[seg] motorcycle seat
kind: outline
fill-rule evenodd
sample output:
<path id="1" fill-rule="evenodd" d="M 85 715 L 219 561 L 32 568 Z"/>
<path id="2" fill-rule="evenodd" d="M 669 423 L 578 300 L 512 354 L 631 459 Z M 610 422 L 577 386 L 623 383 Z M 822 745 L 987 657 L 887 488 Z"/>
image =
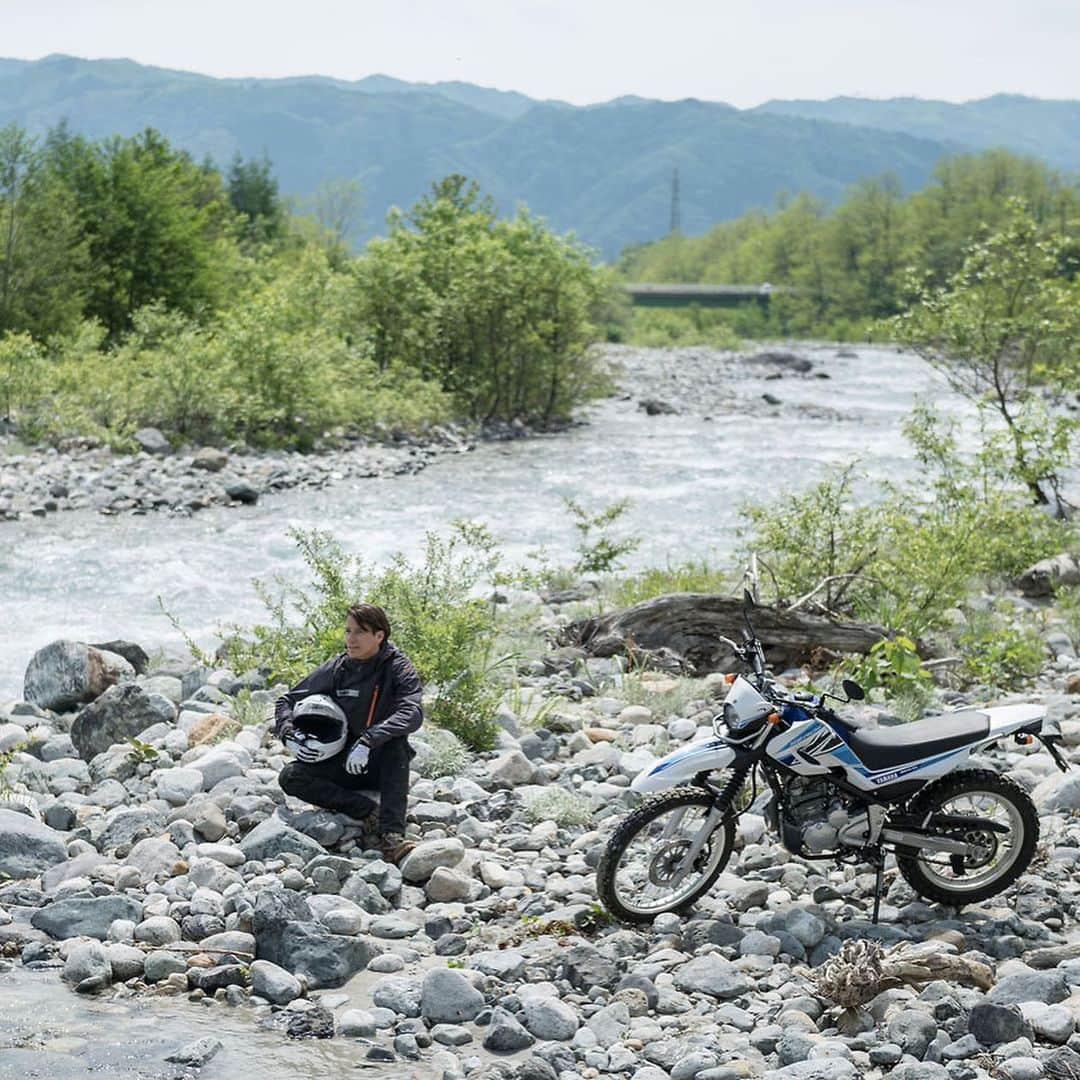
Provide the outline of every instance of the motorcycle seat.
<path id="1" fill-rule="evenodd" d="M 964 710 L 887 728 L 871 729 L 848 728 L 846 735 L 847 744 L 865 766 L 875 772 L 906 765 L 919 760 L 960 748 L 985 738 L 989 731 L 990 719 L 987 714 L 976 710 Z"/>

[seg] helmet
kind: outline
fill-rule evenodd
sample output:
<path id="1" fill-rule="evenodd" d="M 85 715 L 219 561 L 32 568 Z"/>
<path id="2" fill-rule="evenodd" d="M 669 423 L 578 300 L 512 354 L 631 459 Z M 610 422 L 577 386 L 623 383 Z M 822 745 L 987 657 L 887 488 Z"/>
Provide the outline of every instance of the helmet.
<path id="1" fill-rule="evenodd" d="M 345 746 L 348 734 L 347 720 L 344 712 L 331 697 L 321 694 L 315 694 L 304 698 L 294 708 L 292 717 L 293 731 L 285 743 L 288 750 L 305 761 L 324 761 L 338 754 Z"/>

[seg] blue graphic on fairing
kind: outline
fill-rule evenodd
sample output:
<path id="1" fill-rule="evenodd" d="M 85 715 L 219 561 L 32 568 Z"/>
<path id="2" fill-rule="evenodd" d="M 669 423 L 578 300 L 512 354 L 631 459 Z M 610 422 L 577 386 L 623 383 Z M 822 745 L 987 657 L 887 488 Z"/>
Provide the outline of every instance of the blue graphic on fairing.
<path id="1" fill-rule="evenodd" d="M 722 739 L 714 739 L 704 742 L 695 743 L 666 757 L 659 762 L 649 771 L 649 775 L 655 775 L 674 765 L 682 762 L 691 757 L 718 750 L 728 746 Z"/>
<path id="2" fill-rule="evenodd" d="M 903 766 L 877 771 L 867 768 L 850 747 L 845 736 L 849 733 L 819 721 L 805 730 L 798 733 L 771 754 L 781 763 L 790 766 L 797 763 L 797 749 L 800 744 L 806 744 L 820 736 L 820 729 L 824 728 L 841 740 L 840 745 L 826 751 L 835 759 L 867 779 L 876 786 L 892 782 L 910 774 L 934 765 L 958 754 L 969 752 L 972 748 L 971 744 L 931 757 L 913 761 Z"/>

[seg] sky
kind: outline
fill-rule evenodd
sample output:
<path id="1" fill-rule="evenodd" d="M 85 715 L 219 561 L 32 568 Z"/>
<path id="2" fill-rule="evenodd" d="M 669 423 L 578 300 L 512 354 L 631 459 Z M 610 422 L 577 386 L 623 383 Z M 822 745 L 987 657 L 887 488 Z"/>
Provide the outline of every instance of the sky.
<path id="1" fill-rule="evenodd" d="M 34 59 L 57 52 L 89 58 L 126 57 L 142 63 L 221 76 L 271 77 L 318 74 L 351 80 L 380 72 L 410 81 L 459 80 L 583 105 L 628 94 L 671 100 L 693 97 L 748 107 L 772 98 L 884 97 L 905 96 L 964 101 L 1004 92 L 1048 98 L 1080 98 L 1080 2 L 1073 0 L 597 0 L 269 0 L 0 0 L 0 57 Z"/>

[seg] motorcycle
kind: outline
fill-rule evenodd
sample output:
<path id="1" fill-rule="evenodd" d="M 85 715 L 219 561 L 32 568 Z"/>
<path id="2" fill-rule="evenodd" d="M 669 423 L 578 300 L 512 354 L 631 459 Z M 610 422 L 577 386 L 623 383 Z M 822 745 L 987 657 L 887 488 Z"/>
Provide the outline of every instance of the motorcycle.
<path id="1" fill-rule="evenodd" d="M 759 780 L 769 789 L 763 816 L 786 850 L 802 859 L 871 864 L 876 872 L 872 922 L 878 921 L 886 855 L 893 854 L 903 879 L 924 899 L 959 908 L 1001 893 L 1028 868 L 1039 836 L 1038 812 L 1027 793 L 1015 781 L 990 770 L 964 766 L 972 754 L 1010 737 L 1018 745 L 1043 744 L 1063 772 L 1070 768 L 1057 747 L 1062 735 L 1039 704 L 1024 704 L 955 711 L 895 727 L 868 730 L 843 719 L 826 703 L 862 700 L 866 696 L 857 682 L 842 680 L 843 696 L 790 691 L 772 678 L 750 618 L 755 603 L 744 593 L 742 644 L 723 639 L 750 671 L 725 676 L 728 686 L 722 709 L 713 720 L 713 736 L 675 750 L 641 772 L 630 785 L 633 791 L 649 797 L 616 825 L 597 867 L 597 894 L 609 912 L 626 923 L 646 923 L 662 912 L 684 912 L 711 888 L 733 853 L 739 816 L 757 800 Z"/>

